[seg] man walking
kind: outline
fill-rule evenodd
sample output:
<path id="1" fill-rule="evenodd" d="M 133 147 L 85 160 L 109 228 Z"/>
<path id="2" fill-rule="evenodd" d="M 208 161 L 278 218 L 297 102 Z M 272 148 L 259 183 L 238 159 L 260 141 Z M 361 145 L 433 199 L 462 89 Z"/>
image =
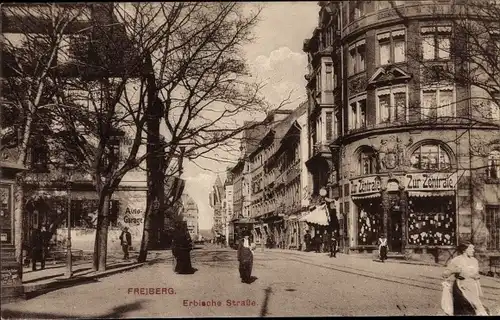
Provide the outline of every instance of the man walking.
<path id="1" fill-rule="evenodd" d="M 336 257 L 337 247 L 337 241 L 336 232 L 334 231 L 331 232 L 330 241 L 330 257 Z"/>
<path id="2" fill-rule="evenodd" d="M 241 239 L 239 245 L 237 254 L 239 263 L 239 271 L 242 284 L 243 283 L 251 283 L 251 276 L 253 264 L 253 252 L 254 248 L 251 243 L 248 232 L 246 232 L 243 239 Z"/>
<path id="3" fill-rule="evenodd" d="M 131 235 L 129 231 L 128 232 L 128 227 L 124 227 L 122 232 L 119 238 L 121 243 L 122 248 L 124 255 L 124 260 L 128 260 L 129 258 L 129 248 L 131 245 Z"/>

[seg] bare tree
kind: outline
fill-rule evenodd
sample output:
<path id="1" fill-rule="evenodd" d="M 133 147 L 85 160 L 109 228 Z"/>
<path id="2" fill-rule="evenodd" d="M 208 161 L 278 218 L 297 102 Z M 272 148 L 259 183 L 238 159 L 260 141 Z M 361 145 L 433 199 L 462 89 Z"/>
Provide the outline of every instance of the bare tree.
<path id="1" fill-rule="evenodd" d="M 1 10 L 3 31 L 2 36 L 2 77 L 1 81 L 2 93 L 0 101 L 1 105 L 1 136 L 0 153 L 5 154 L 16 154 L 15 161 L 19 166 L 33 169 L 34 164 L 30 162 L 30 152 L 38 147 L 44 147 L 39 138 L 48 134 L 50 130 L 50 121 L 49 114 L 56 104 L 55 99 L 56 86 L 53 75 L 61 71 L 57 60 L 63 56 L 62 49 L 64 45 L 64 34 L 68 33 L 71 29 L 78 28 L 81 20 L 87 13 L 84 7 L 76 5 L 59 6 L 54 4 L 27 5 L 23 4 L 3 4 Z M 19 174 L 14 196 L 16 216 L 21 216 L 20 212 L 24 207 L 23 200 L 24 196 L 23 188 L 26 171 Z M 20 253 L 16 259 L 21 260 Z"/>
<path id="2" fill-rule="evenodd" d="M 38 85 L 35 96 L 32 88 L 18 92 L 19 86 L 12 85 L 12 94 L 30 93 L 34 101 L 24 105 L 25 98 L 19 98 L 17 105 L 12 105 L 12 98 L 6 100 L 6 105 L 14 106 L 12 114 L 23 112 L 28 115 L 21 118 L 20 128 L 30 128 L 42 96 L 47 96 L 50 102 L 45 121 L 49 128 L 51 151 L 65 155 L 58 165 L 73 164 L 82 173 L 90 176 L 98 195 L 98 211 L 94 258 L 94 270 L 105 270 L 106 264 L 110 200 L 126 174 L 139 169 L 147 161 L 148 183 L 148 199 L 139 261 L 145 261 L 152 230 L 167 202 L 164 198 L 164 179 L 166 173 L 172 174 L 181 168 L 178 159 L 186 158 L 192 160 L 209 157 L 214 150 L 235 151 L 239 145 L 235 140 L 242 131 L 259 123 L 243 124 L 241 118 L 265 114 L 270 108 L 259 94 L 262 84 L 251 82 L 241 47 L 252 40 L 251 33 L 260 11 L 244 15 L 240 3 L 143 3 L 123 4 L 110 3 L 89 5 L 93 13 L 85 27 L 71 31 L 70 40 L 78 39 L 83 40 L 70 47 L 80 47 L 82 56 L 74 55 L 67 62 L 64 71 L 42 73 L 45 78 L 25 74 L 12 80 L 28 82 L 29 86 Z M 53 37 L 51 60 L 64 49 L 63 39 L 66 31 L 60 30 Z M 52 25 L 46 33 L 50 34 L 59 25 L 56 13 L 63 11 L 53 4 L 46 14 Z M 23 58 L 30 62 L 36 61 L 38 50 L 33 50 L 30 55 L 15 50 L 13 62 Z M 48 61 L 46 70 L 59 70 L 60 64 Z M 126 140 L 128 145 L 126 150 L 119 151 L 119 141 Z M 160 135 L 160 121 L 162 117 L 166 129 Z M 27 142 L 22 142 L 26 155 L 30 148 Z M 25 135 L 28 142 L 32 134 L 24 131 Z M 36 19 L 32 11 L 28 11 L 27 15 Z M 68 63 L 73 72 L 67 73 Z"/>
<path id="3" fill-rule="evenodd" d="M 242 131 L 258 124 L 243 125 L 241 118 L 245 116 L 257 116 L 265 114 L 270 108 L 259 94 L 262 84 L 252 82 L 248 72 L 245 58 L 242 50 L 244 45 L 253 40 L 252 31 L 258 20 L 260 10 L 244 14 L 242 5 L 237 3 L 180 3 L 137 3 L 121 6 L 118 12 L 130 38 L 135 39 L 136 46 L 143 50 L 153 43 L 158 45 L 151 52 L 149 63 L 154 71 L 153 96 L 161 101 L 165 128 L 164 136 L 162 164 L 150 166 L 150 173 L 159 177 L 157 181 L 163 181 L 155 168 L 164 167 L 168 168 L 180 157 L 195 161 L 202 158 L 211 158 L 215 149 L 223 153 L 235 151 L 239 146 L 236 139 Z M 154 222 L 161 214 L 162 208 L 151 204 L 157 203 L 162 191 L 153 180 L 147 208 L 139 261 L 145 260 Z"/>

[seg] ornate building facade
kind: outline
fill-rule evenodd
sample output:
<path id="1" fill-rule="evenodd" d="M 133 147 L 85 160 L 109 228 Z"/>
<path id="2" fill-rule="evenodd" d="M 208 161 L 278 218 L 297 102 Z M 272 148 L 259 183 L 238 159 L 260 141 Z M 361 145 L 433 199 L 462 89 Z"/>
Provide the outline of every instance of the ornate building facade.
<path id="1" fill-rule="evenodd" d="M 311 39 L 306 40 L 304 49 L 309 55 L 310 70 L 307 76 L 310 106 L 310 124 L 325 122 L 326 133 L 318 132 L 310 138 L 325 136 L 331 137 L 330 144 L 332 167 L 321 169 L 328 177 L 318 178 L 319 186 L 331 186 L 331 194 L 338 199 L 343 228 L 344 240 L 350 251 L 376 250 L 377 239 L 384 232 L 388 238 L 390 251 L 408 255 L 432 252 L 436 259 L 448 259 L 459 241 L 468 240 L 474 243 L 480 256 L 486 257 L 489 253 L 499 251 L 499 183 L 498 176 L 500 144 L 498 132 L 499 119 L 494 117 L 486 118 L 470 106 L 471 97 L 481 95 L 479 88 L 448 81 L 438 81 L 425 70 L 450 66 L 459 68 L 459 61 L 451 53 L 450 46 L 458 44 L 459 32 L 450 20 L 436 19 L 435 12 L 452 14 L 455 7 L 454 1 L 379 1 L 320 1 L 319 24 Z M 462 119 L 482 120 L 472 127 Z M 414 58 L 416 52 L 420 53 L 418 62 Z M 320 115 L 325 115 L 324 119 L 316 120 Z M 474 152 L 479 146 L 483 152 Z"/>
<path id="2" fill-rule="evenodd" d="M 299 249 L 302 236 L 301 229 L 302 225 L 298 220 L 302 213 L 308 211 L 307 207 L 303 207 L 303 188 L 306 187 L 302 178 L 302 171 L 304 164 L 303 145 L 304 141 L 301 134 L 306 119 L 307 103 L 302 103 L 296 110 L 283 112 L 281 117 L 273 116 L 270 127 L 260 142 L 258 147 L 249 157 L 252 173 L 252 202 L 251 213 L 256 222 L 254 226 L 254 237 L 257 243 L 271 247 Z"/>

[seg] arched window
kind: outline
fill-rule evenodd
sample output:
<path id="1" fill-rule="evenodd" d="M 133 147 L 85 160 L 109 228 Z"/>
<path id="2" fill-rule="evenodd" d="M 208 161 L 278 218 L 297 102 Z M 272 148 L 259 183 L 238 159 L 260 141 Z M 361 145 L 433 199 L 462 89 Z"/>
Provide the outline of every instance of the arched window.
<path id="1" fill-rule="evenodd" d="M 358 162 L 359 172 L 362 175 L 374 174 L 377 173 L 377 165 L 375 152 L 372 148 L 368 147 L 365 147 L 360 150 L 358 158 Z"/>
<path id="2" fill-rule="evenodd" d="M 487 165 L 487 177 L 491 179 L 500 179 L 500 151 L 496 150 L 494 150 L 489 153 Z"/>
<path id="3" fill-rule="evenodd" d="M 451 168 L 450 158 L 448 154 L 440 145 L 436 144 L 424 144 L 417 148 L 413 153 L 410 158 L 410 162 L 412 167 L 416 169 L 429 170 L 443 170 Z"/>

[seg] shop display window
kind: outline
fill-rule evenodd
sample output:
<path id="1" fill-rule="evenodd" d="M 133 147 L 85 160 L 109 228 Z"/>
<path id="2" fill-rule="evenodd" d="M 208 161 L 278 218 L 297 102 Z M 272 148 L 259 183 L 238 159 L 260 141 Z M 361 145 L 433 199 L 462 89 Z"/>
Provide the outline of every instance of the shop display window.
<path id="1" fill-rule="evenodd" d="M 379 232 L 381 226 L 380 203 L 377 201 L 360 201 L 358 205 L 358 245 L 376 245 L 378 240 Z"/>
<path id="2" fill-rule="evenodd" d="M 438 198 L 414 198 L 409 201 L 408 220 L 408 244 L 412 245 L 435 246 L 448 246 L 455 245 L 456 241 L 456 213 L 454 200 L 451 197 L 447 198 L 442 197 Z"/>

